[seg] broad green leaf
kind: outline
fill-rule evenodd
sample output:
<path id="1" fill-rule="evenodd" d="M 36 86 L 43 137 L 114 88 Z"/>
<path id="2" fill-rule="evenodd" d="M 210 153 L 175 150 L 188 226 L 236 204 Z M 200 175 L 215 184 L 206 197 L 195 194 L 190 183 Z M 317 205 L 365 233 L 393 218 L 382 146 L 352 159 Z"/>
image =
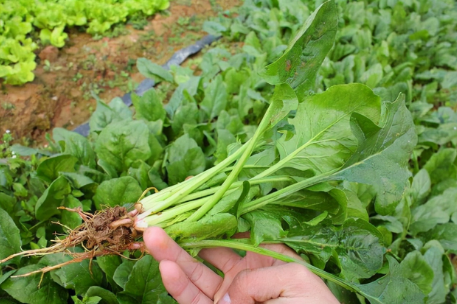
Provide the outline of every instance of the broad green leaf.
<path id="1" fill-rule="evenodd" d="M 434 303 L 436 304 L 445 302 L 446 295 L 449 291 L 449 287 L 445 286 L 444 282 L 443 265 L 443 253 L 442 248 L 435 247 L 431 247 L 424 253 L 424 257 L 425 261 L 429 264 L 433 272 L 433 279 L 430 293 L 428 294 L 428 298 L 427 303 Z"/>
<path id="2" fill-rule="evenodd" d="M 270 128 L 273 127 L 286 117 L 287 117 L 290 112 L 297 109 L 298 103 L 297 95 L 288 84 L 281 84 L 276 86 L 272 97 L 270 101 L 271 116 L 266 116 L 269 114 L 265 114 L 265 117 L 269 120 Z"/>
<path id="3" fill-rule="evenodd" d="M 87 291 L 85 295 L 85 299 L 87 297 L 99 297 L 100 299 L 99 303 L 102 304 L 118 304 L 117 298 L 116 298 L 115 294 L 114 294 L 108 290 L 105 289 L 98 286 L 91 286 Z"/>
<path id="4" fill-rule="evenodd" d="M 266 67 L 266 70 L 263 76 L 269 83 L 273 84 L 288 83 L 296 91 L 299 102 L 311 90 L 315 90 L 315 80 L 319 68 L 326 55 L 333 45 L 335 36 L 337 29 L 338 11 L 337 6 L 334 1 L 328 1 L 321 5 L 307 20 L 297 33 L 282 56 L 278 60 Z"/>
<path id="5" fill-rule="evenodd" d="M 91 286 L 96 286 L 101 285 L 103 278 L 103 273 L 95 260 L 91 264 L 88 259 L 81 262 L 67 265 L 53 272 L 52 276 L 54 280 L 67 289 L 74 289 L 77 295 L 84 295 Z M 40 260 L 39 265 L 51 266 L 68 261 L 72 259 L 71 255 L 60 253 L 46 256 Z"/>
<path id="6" fill-rule="evenodd" d="M 213 79 L 205 90 L 205 96 L 203 100 L 200 105 L 201 109 L 207 114 L 210 121 L 215 117 L 219 116 L 219 113 L 226 108 L 227 102 L 227 93 L 226 86 L 222 79 L 223 78 L 219 75 Z"/>
<path id="7" fill-rule="evenodd" d="M 0 208 L 2 208 L 4 210 L 9 214 L 12 212 L 14 205 L 16 202 L 17 201 L 15 197 L 13 196 L 8 195 L 2 192 L 0 192 Z"/>
<path id="8" fill-rule="evenodd" d="M 99 185 L 93 198 L 93 200 L 97 209 L 100 210 L 106 207 L 110 207 L 121 206 L 127 203 L 135 203 L 140 197 L 143 191 L 136 180 L 129 176 L 123 176 L 125 177 L 115 178 L 103 182 Z"/>
<path id="9" fill-rule="evenodd" d="M 229 68 L 229 69 L 225 71 L 224 79 L 227 87 L 227 93 L 230 94 L 236 94 L 240 91 L 240 87 L 247 81 L 249 80 L 251 72 L 245 69 L 237 70 L 233 68 Z"/>
<path id="10" fill-rule="evenodd" d="M 60 172 L 75 172 L 75 166 L 78 160 L 75 156 L 64 154 L 49 158 L 40 163 L 37 169 L 37 175 L 45 181 L 49 183 L 53 181 L 58 177 Z"/>
<path id="11" fill-rule="evenodd" d="M 15 153 L 16 155 L 25 156 L 29 156 L 39 154 L 48 155 L 46 156 L 51 156 L 52 154 L 47 151 L 29 147 L 24 146 L 17 144 L 15 144 L 10 147 L 11 151 Z"/>
<path id="12" fill-rule="evenodd" d="M 404 269 L 392 256 L 387 256 L 389 263 L 389 273 L 373 282 L 359 286 L 361 290 L 365 293 L 364 296 L 369 300 L 371 304 L 409 304 L 424 303 L 425 296 L 419 287 L 414 283 L 408 279 L 409 274 L 404 273 Z"/>
<path id="13" fill-rule="evenodd" d="M 151 154 L 150 146 L 148 145 L 149 133 L 148 127 L 141 121 L 129 121 L 125 122 L 114 123 L 103 129 L 96 141 L 95 148 L 98 157 L 115 168 L 119 172 L 125 171 L 137 160 L 147 160 Z"/>
<path id="14" fill-rule="evenodd" d="M 433 229 L 427 232 L 419 234 L 419 238 L 426 242 L 432 240 L 438 241 L 444 249 L 452 253 L 457 253 L 457 225 L 453 223 L 447 223 L 443 224 L 439 224 Z"/>
<path id="15" fill-rule="evenodd" d="M 169 148 L 166 168 L 168 173 L 168 178 L 170 185 L 172 185 L 184 181 L 186 177 L 196 175 L 202 172 L 206 166 L 205 156 L 203 152 L 193 139 L 192 139 L 186 134 L 177 139 Z"/>
<path id="16" fill-rule="evenodd" d="M 113 280 L 120 286 L 124 289 L 126 288 L 126 284 L 128 280 L 129 276 L 132 271 L 133 267 L 135 264 L 135 262 L 130 260 L 124 259 L 123 258 L 122 264 L 119 265 L 116 269 L 113 275 Z"/>
<path id="17" fill-rule="evenodd" d="M 429 193 L 431 188 L 431 182 L 430 177 L 426 169 L 422 169 L 414 176 L 411 188 L 411 194 L 413 202 L 417 204 L 422 202 L 426 197 Z"/>
<path id="18" fill-rule="evenodd" d="M 169 117 L 173 119 L 175 112 L 179 107 L 181 105 L 186 103 L 191 98 L 196 95 L 201 82 L 201 77 L 191 76 L 186 82 L 179 84 L 178 88 L 174 92 L 169 101 L 164 107 Z"/>
<path id="19" fill-rule="evenodd" d="M 79 226 L 82 222 L 80 215 L 74 212 L 66 211 L 62 211 L 61 216 L 61 223 L 67 227 L 71 229 L 73 229 Z M 73 196 L 71 195 L 66 196 L 66 197 L 63 205 L 68 208 L 72 208 L 72 209 L 80 207 L 82 208 L 83 207 L 80 201 Z"/>
<path id="20" fill-rule="evenodd" d="M 78 189 L 84 188 L 95 184 L 95 182 L 90 178 L 84 175 L 76 173 L 68 172 L 62 172 L 61 175 L 67 178 L 67 179 L 71 184 L 73 188 Z"/>
<path id="21" fill-rule="evenodd" d="M 279 139 L 276 144 L 281 160 L 281 167 L 289 167 L 303 171 L 311 170 L 316 174 L 326 173 L 339 168 L 345 164 L 357 149 L 357 142 L 351 130 L 350 121 L 353 113 L 358 113 L 378 123 L 381 115 L 381 108 L 380 99 L 366 86 L 357 84 L 335 86 L 323 93 L 307 97 L 299 106 L 295 118 L 288 120 L 295 128 L 295 134 L 290 140 L 284 136 Z"/>
<path id="22" fill-rule="evenodd" d="M 75 304 L 96 304 L 100 303 L 101 298 L 97 296 L 93 297 L 84 297 L 81 301 L 77 296 L 73 296 L 71 297 Z"/>
<path id="23" fill-rule="evenodd" d="M 125 120 L 129 120 L 124 116 L 120 114 L 114 109 L 102 102 L 97 99 L 97 107 L 94 113 L 90 116 L 89 124 L 91 132 L 99 132 L 112 123 L 113 123 Z"/>
<path id="24" fill-rule="evenodd" d="M 129 107 L 129 106 L 125 104 L 123 100 L 119 97 L 116 97 L 112 99 L 108 105 L 117 115 L 121 120 L 131 120 L 132 118 L 132 111 Z"/>
<path id="25" fill-rule="evenodd" d="M 349 281 L 361 278 L 368 278 L 372 276 L 382 267 L 383 257 L 385 250 L 381 243 L 382 236 L 376 228 L 365 221 L 360 219 L 349 219 L 339 228 L 324 222 L 316 226 L 297 227 L 297 229 L 291 229 L 287 237 L 281 240 L 297 251 L 311 253 L 320 258 L 325 262 L 333 255 L 338 258 L 338 264 L 341 268 L 341 274 Z"/>
<path id="26" fill-rule="evenodd" d="M 0 287 L 15 299 L 22 303 L 39 304 L 57 304 L 66 303 L 68 296 L 68 292 L 56 283 L 52 281 L 49 274 L 45 274 L 42 279 L 41 283 L 40 285 L 41 275 L 35 275 L 19 278 L 10 278 L 2 284 Z M 42 268 L 42 265 L 38 264 L 32 264 L 17 270 L 16 275 L 25 274 Z M 41 288 L 38 288 L 39 284 Z"/>
<path id="27" fill-rule="evenodd" d="M 417 139 L 413 126 L 411 116 L 404 104 L 404 98 L 400 97 L 395 102 L 387 103 L 385 113 L 379 127 L 362 115 L 356 114 L 351 121 L 353 130 L 358 140 L 358 147 L 356 152 L 352 155 L 350 160 L 345 164 L 344 168 L 334 175 L 336 178 L 344 180 L 372 185 L 376 191 L 375 210 L 382 215 L 387 215 L 392 213 L 399 202 L 404 191 L 408 179 L 411 175 L 407 167 L 408 161 Z"/>
<path id="28" fill-rule="evenodd" d="M 88 140 L 80 134 L 73 132 L 67 130 L 62 128 L 53 128 L 53 137 L 54 141 L 60 145 L 63 153 L 72 155 L 79 159 L 80 163 L 87 166 L 91 168 L 95 168 L 95 154 Z"/>
<path id="29" fill-rule="evenodd" d="M 244 219 L 249 222 L 251 229 L 251 240 L 255 245 L 259 245 L 263 241 L 270 241 L 279 239 L 283 238 L 287 235 L 287 231 L 284 230 L 282 226 L 282 218 L 277 216 L 278 214 L 266 211 L 260 210 L 255 210 L 255 211 L 248 213 L 243 216 Z"/>
<path id="30" fill-rule="evenodd" d="M 132 94 L 132 101 L 135 107 L 136 113 L 136 118 L 143 119 L 147 121 L 151 121 L 164 120 L 166 115 L 165 109 L 164 109 L 161 98 L 160 98 L 155 90 L 152 88 L 147 91 L 141 96 L 135 95 L 137 94 Z"/>
<path id="31" fill-rule="evenodd" d="M 421 289 L 424 294 L 429 294 L 432 290 L 432 283 L 434 279 L 434 274 L 433 270 L 423 255 L 418 251 L 415 251 L 408 253 L 401 263 L 400 267 L 405 277 L 417 285 Z"/>
<path id="32" fill-rule="evenodd" d="M 38 220 L 44 221 L 48 219 L 52 216 L 61 212 L 57 209 L 62 203 L 65 196 L 71 193 L 71 187 L 65 176 L 61 176 L 55 180 L 50 185 L 43 194 L 38 200 L 35 206 L 35 215 Z"/>
<path id="33" fill-rule="evenodd" d="M 120 304 L 141 303 L 172 303 L 174 302 L 170 296 L 169 301 L 161 302 L 167 293 L 162 283 L 158 267 L 159 263 L 153 259 L 151 255 L 146 255 L 138 261 L 133 267 L 129 275 L 123 292 L 118 293 L 117 296 Z M 131 302 L 133 300 L 136 302 Z"/>
<path id="34" fill-rule="evenodd" d="M 115 255 L 109 255 L 107 256 L 102 256 L 97 258 L 97 260 L 98 264 L 105 274 L 107 280 L 110 285 L 112 290 L 115 291 L 118 289 L 116 283 L 113 278 L 116 270 L 119 266 L 121 263 L 121 259 L 119 256 Z"/>
<path id="35" fill-rule="evenodd" d="M 16 225 L 12 219 L 6 211 L 0 208 L 0 260 L 1 260 L 13 254 L 17 253 L 21 251 L 21 243 L 22 245 L 21 239 L 20 232 Z M 16 258 L 13 262 L 18 260 Z"/>
<path id="36" fill-rule="evenodd" d="M 433 228 L 437 225 L 447 223 L 455 212 L 457 212 L 457 206 L 455 202 L 457 201 L 457 188 L 449 188 L 441 194 L 432 198 L 424 204 L 412 209 L 412 222 L 410 226 L 410 231 L 414 234 L 421 232 L 425 232 Z"/>
<path id="37" fill-rule="evenodd" d="M 452 177 L 457 178 L 457 170 L 454 162 L 457 156 L 457 150 L 450 148 L 445 148 L 432 155 L 431 157 L 424 166 L 424 169 L 429 173 L 432 183 L 437 183 L 444 180 Z"/>
<path id="38" fill-rule="evenodd" d="M 143 76 L 156 80 L 164 80 L 168 82 L 173 83 L 173 78 L 172 74 L 161 66 L 152 62 L 149 60 L 145 58 L 140 58 L 138 59 L 137 60 L 137 66 L 138 70 Z"/>

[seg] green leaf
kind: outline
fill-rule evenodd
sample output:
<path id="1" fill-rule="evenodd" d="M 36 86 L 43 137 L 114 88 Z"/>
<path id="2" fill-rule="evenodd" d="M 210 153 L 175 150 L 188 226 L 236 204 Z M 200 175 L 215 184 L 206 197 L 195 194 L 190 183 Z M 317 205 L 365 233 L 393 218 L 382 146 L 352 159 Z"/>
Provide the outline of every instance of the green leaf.
<path id="1" fill-rule="evenodd" d="M 324 259 L 324 263 L 334 253 L 338 260 L 338 263 L 341 268 L 341 274 L 349 281 L 361 278 L 368 278 L 372 276 L 382 267 L 383 257 L 385 250 L 381 243 L 382 236 L 376 228 L 364 220 L 358 219 L 348 219 L 340 229 L 333 226 L 323 223 L 313 227 L 304 227 L 300 229 L 291 230 L 288 235 L 283 241 L 297 251 L 310 252 Z"/>
<path id="2" fill-rule="evenodd" d="M 263 241 L 268 241 L 280 239 L 286 236 L 287 232 L 283 230 L 282 225 L 282 219 L 277 217 L 277 214 L 261 210 L 256 210 L 246 214 L 242 217 L 248 221 L 251 227 L 251 240 L 255 245 L 259 245 Z"/>
<path id="3" fill-rule="evenodd" d="M 61 206 L 62 202 L 66 195 L 71 194 L 71 187 L 69 183 L 65 177 L 61 176 L 55 180 L 50 185 L 43 194 L 38 200 L 35 206 L 35 215 L 38 220 L 44 221 L 48 219 L 52 216 L 61 212 L 57 210 L 57 207 Z"/>
<path id="4" fill-rule="evenodd" d="M 428 170 L 422 169 L 414 176 L 411 188 L 411 194 L 413 202 L 414 203 L 418 204 L 422 202 L 426 197 L 429 193 L 431 188 L 431 180 L 427 171 Z"/>
<path id="5" fill-rule="evenodd" d="M 91 132 L 99 132 L 112 123 L 118 122 L 131 119 L 131 112 L 127 107 L 126 111 L 130 112 L 130 118 L 127 114 L 129 114 L 123 110 L 120 112 L 117 110 L 122 109 L 122 105 L 118 102 L 114 101 L 118 99 L 113 100 L 115 106 L 112 108 L 101 101 L 97 100 L 97 107 L 94 113 L 90 116 L 89 124 Z M 124 103 L 121 101 L 122 104 Z"/>
<path id="6" fill-rule="evenodd" d="M 433 270 L 424 257 L 419 251 L 415 251 L 408 253 L 401 263 L 400 265 L 401 271 L 405 276 L 408 279 L 417 285 L 421 289 L 424 294 L 429 294 L 432 290 L 432 283 L 434 279 L 434 274 Z"/>
<path id="7" fill-rule="evenodd" d="M 87 297 L 99 297 L 100 299 L 99 303 L 102 304 L 118 304 L 117 298 L 116 297 L 113 293 L 108 290 L 105 289 L 98 286 L 91 286 L 87 291 L 85 295 L 85 299 Z"/>
<path id="8" fill-rule="evenodd" d="M 16 198 L 12 196 L 6 194 L 2 192 L 0 192 L 0 207 L 8 213 L 12 213 L 13 208 L 15 203 L 16 203 Z"/>
<path id="9" fill-rule="evenodd" d="M 53 137 L 54 141 L 60 145 L 63 153 L 72 155 L 79 159 L 80 163 L 87 166 L 91 168 L 95 168 L 95 154 L 88 140 L 80 134 L 73 132 L 67 130 L 62 128 L 53 128 Z"/>
<path id="10" fill-rule="evenodd" d="M 129 275 L 123 292 L 118 293 L 117 296 L 120 304 L 141 303 L 172 303 L 174 302 L 170 296 L 168 301 L 162 302 L 162 301 L 167 293 L 160 278 L 159 267 L 159 263 L 153 259 L 150 255 L 146 255 L 134 264 Z"/>
<path id="11" fill-rule="evenodd" d="M 60 155 L 49 158 L 40 163 L 37 169 L 37 175 L 45 181 L 50 183 L 59 177 L 60 172 L 75 172 L 75 166 L 78 160 L 77 158 L 71 155 Z"/>
<path id="12" fill-rule="evenodd" d="M 420 232 L 425 232 L 433 228 L 437 225 L 447 223 L 455 212 L 457 212 L 457 206 L 455 203 L 457 200 L 457 188 L 449 188 L 439 195 L 432 198 L 424 204 L 412 209 L 412 221 L 410 228 L 411 233 L 416 234 Z"/>
<path id="13" fill-rule="evenodd" d="M 68 292 L 60 286 L 52 281 L 49 274 L 45 274 L 41 282 L 41 276 L 35 275 L 19 278 L 10 278 L 1 285 L 0 287 L 15 299 L 22 303 L 41 304 L 59 304 L 67 302 Z M 16 276 L 38 270 L 43 266 L 38 264 L 29 265 L 20 269 L 16 272 Z M 41 288 L 38 288 L 39 284 Z"/>
<path id="14" fill-rule="evenodd" d="M 78 213 L 67 211 L 62 211 L 61 219 L 61 223 L 71 229 L 73 229 L 79 226 L 82 222 L 82 220 Z M 70 208 L 76 208 L 81 207 L 82 209 L 82 205 L 80 201 L 73 196 L 72 195 L 68 195 L 65 199 L 64 204 L 65 207 Z"/>
<path id="15" fill-rule="evenodd" d="M 132 269 L 135 264 L 135 262 L 130 260 L 124 259 L 123 258 L 122 264 L 120 264 L 118 268 L 117 266 L 115 273 L 114 271 L 113 279 L 116 283 L 124 289 L 125 289 L 127 281 L 129 276 L 132 271 Z"/>
<path id="16" fill-rule="evenodd" d="M 445 286 L 444 282 L 443 263 L 443 253 L 442 248 L 435 247 L 431 247 L 425 252 L 424 257 L 425 261 L 429 264 L 433 272 L 433 279 L 430 293 L 428 294 L 428 298 L 427 303 L 444 303 L 446 296 L 449 291 L 449 287 Z"/>
<path id="17" fill-rule="evenodd" d="M 439 224 L 433 229 L 427 232 L 419 234 L 419 238 L 423 240 L 424 243 L 431 240 L 435 240 L 439 242 L 444 249 L 452 253 L 457 253 L 457 225 L 453 223 L 447 223 L 443 224 Z"/>
<path id="18" fill-rule="evenodd" d="M 22 243 L 19 229 L 17 227 L 12 219 L 5 210 L 0 208 L 0 260 L 1 260 L 13 254 L 20 252 Z M 17 262 L 17 259 L 14 259 L 13 262 Z"/>
<path id="19" fill-rule="evenodd" d="M 166 112 L 164 108 L 162 103 L 162 99 L 158 96 L 157 92 L 152 88 L 147 91 L 141 96 L 135 95 L 137 94 L 132 94 L 132 101 L 135 107 L 136 113 L 136 118 L 143 119 L 147 121 L 151 121 L 164 120 L 166 115 Z"/>
<path id="20" fill-rule="evenodd" d="M 375 210 L 382 215 L 387 215 L 392 213 L 400 201 L 408 179 L 411 175 L 408 169 L 408 161 L 417 140 L 410 113 L 406 108 L 404 102 L 404 98 L 400 97 L 395 102 L 386 104 L 386 110 L 383 121 L 381 123 L 382 128 L 377 126 L 366 118 L 357 114 L 353 115 L 351 122 L 353 124 L 352 128 L 358 140 L 358 148 L 342 170 L 335 174 L 335 177 L 349 181 L 373 185 L 376 192 Z"/>
<path id="21" fill-rule="evenodd" d="M 105 274 L 107 280 L 111 286 L 112 290 L 117 290 L 117 286 L 115 281 L 113 278 L 116 270 L 119 266 L 121 263 L 121 259 L 119 256 L 113 255 L 110 255 L 106 256 L 102 256 L 97 258 L 98 264 Z"/>
<path id="22" fill-rule="evenodd" d="M 125 177 L 115 178 L 102 182 L 97 189 L 95 194 L 93 200 L 97 209 L 100 210 L 106 206 L 113 207 L 117 206 L 121 206 L 127 203 L 135 203 L 140 197 L 143 191 L 136 180 L 129 176 L 123 176 Z"/>
<path id="23" fill-rule="evenodd" d="M 431 157 L 424 166 L 424 169 L 429 173 L 432 183 L 437 183 L 446 179 L 453 177 L 457 177 L 457 170 L 454 162 L 457 156 L 457 150 L 450 148 L 445 148 L 432 155 Z"/>
<path id="24" fill-rule="evenodd" d="M 205 96 L 203 100 L 200 105 L 201 109 L 207 114 L 210 121 L 215 117 L 219 116 L 219 113 L 226 108 L 227 102 L 227 91 L 226 86 L 222 79 L 223 78 L 219 75 L 213 79 L 205 90 Z"/>
<path id="25" fill-rule="evenodd" d="M 282 56 L 275 62 L 267 66 L 263 77 L 271 84 L 276 84 L 287 83 L 296 91 L 299 102 L 311 90 L 315 90 L 315 84 L 316 76 L 320 66 L 328 52 L 332 48 L 337 30 L 338 11 L 337 6 L 334 1 L 328 1 L 321 5 L 307 20 L 297 33 Z"/>
<path id="26" fill-rule="evenodd" d="M 408 274 L 404 273 L 404 269 L 392 256 L 387 256 L 387 260 L 389 261 L 389 273 L 373 282 L 359 286 L 371 304 L 409 304 L 424 303 L 424 299 L 425 297 L 421 290 L 418 286 L 408 279 Z"/>
<path id="27" fill-rule="evenodd" d="M 129 121 L 111 124 L 102 130 L 95 144 L 95 150 L 99 158 L 115 168 L 118 172 L 122 172 L 126 170 L 137 160 L 141 160 L 145 161 L 151 156 L 151 151 L 148 144 L 149 132 L 147 125 L 141 121 Z"/>
<path id="28" fill-rule="evenodd" d="M 67 265 L 53 272 L 52 275 L 54 280 L 67 289 L 74 289 L 77 295 L 84 295 L 90 287 L 101 285 L 103 278 L 103 274 L 96 261 L 83 260 L 84 261 Z M 56 254 L 45 256 L 40 260 L 39 265 L 53 266 L 54 265 L 72 260 L 70 255 L 62 253 L 56 253 Z"/>
<path id="29" fill-rule="evenodd" d="M 353 113 L 358 113 L 378 123 L 380 118 L 381 110 L 380 99 L 366 86 L 357 84 L 335 86 L 323 93 L 307 97 L 299 106 L 295 118 L 289 120 L 290 125 L 295 126 L 295 134 L 290 140 L 284 136 L 279 139 L 276 144 L 281 160 L 281 167 L 289 167 L 303 171 L 311 170 L 316 174 L 325 173 L 342 167 L 349 159 L 357 149 L 357 143 L 350 126 L 350 121 Z"/>
<path id="30" fill-rule="evenodd" d="M 84 297 L 83 300 L 80 300 L 77 296 L 73 296 L 71 297 L 75 304 L 95 304 L 100 303 L 101 298 L 96 296 L 97 297 Z"/>
<path id="31" fill-rule="evenodd" d="M 168 151 L 168 155 L 166 169 L 168 173 L 168 178 L 170 185 L 172 185 L 184 181 L 186 177 L 196 175 L 204 171 L 206 165 L 205 156 L 202 150 L 193 139 L 189 138 L 190 137 L 186 134 L 176 140 L 170 147 Z"/>
<path id="32" fill-rule="evenodd" d="M 270 103 L 271 110 L 273 114 L 269 118 L 270 127 L 273 127 L 286 117 L 287 117 L 290 112 L 297 109 L 298 103 L 297 96 L 290 86 L 291 85 L 285 84 L 281 84 L 276 86 L 272 97 Z"/>
<path id="33" fill-rule="evenodd" d="M 173 78 L 172 74 L 161 66 L 156 64 L 145 58 L 139 58 L 137 61 L 137 66 L 138 70 L 143 76 L 156 80 L 164 80 L 168 82 L 173 83 Z"/>

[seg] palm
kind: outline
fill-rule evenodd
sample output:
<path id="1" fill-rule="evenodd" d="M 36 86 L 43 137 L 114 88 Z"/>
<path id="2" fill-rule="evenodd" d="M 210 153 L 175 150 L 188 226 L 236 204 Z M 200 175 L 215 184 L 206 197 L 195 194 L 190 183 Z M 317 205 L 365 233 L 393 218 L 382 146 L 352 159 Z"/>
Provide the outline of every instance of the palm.
<path id="1" fill-rule="evenodd" d="M 322 298 L 327 303 L 337 303 L 335 298 L 320 279 L 304 267 L 296 264 L 290 264 L 268 257 L 249 252 L 243 258 L 232 250 L 227 248 L 202 249 L 198 255 L 207 262 L 224 272 L 224 279 L 208 267 L 192 257 L 177 244 L 160 228 L 154 227 L 148 229 L 144 234 L 144 239 L 146 246 L 155 259 L 160 261 L 160 270 L 163 282 L 169 293 L 181 304 L 211 304 L 216 303 L 231 289 L 235 286 L 241 288 L 239 294 L 248 290 L 250 303 L 264 302 L 269 303 L 284 303 L 272 299 L 278 299 L 283 296 L 288 298 L 289 303 L 322 303 Z M 299 259 L 300 257 L 288 247 L 279 244 L 261 245 L 268 249 Z M 236 303 L 247 303 L 246 298 L 238 299 Z M 240 278 L 243 274 L 246 279 L 240 286 Z M 310 296 L 301 297 L 308 288 Z M 260 290 L 261 294 L 253 295 Z"/>

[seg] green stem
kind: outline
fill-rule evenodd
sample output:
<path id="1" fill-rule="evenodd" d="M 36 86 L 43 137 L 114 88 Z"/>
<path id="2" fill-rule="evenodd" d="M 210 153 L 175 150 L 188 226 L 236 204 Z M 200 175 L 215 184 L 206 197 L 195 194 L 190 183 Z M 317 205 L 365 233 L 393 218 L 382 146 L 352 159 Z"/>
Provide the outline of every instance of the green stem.
<path id="1" fill-rule="evenodd" d="M 189 242 L 180 243 L 180 246 L 187 249 L 204 248 L 224 247 L 241 250 L 248 251 L 267 256 L 286 262 L 298 263 L 306 267 L 315 274 L 321 277 L 351 291 L 356 292 L 366 297 L 371 297 L 371 296 L 362 291 L 357 285 L 353 284 L 325 271 L 307 263 L 302 260 L 298 260 L 280 253 L 260 247 L 249 244 L 244 241 L 226 240 L 205 240 L 201 241 Z"/>
<path id="2" fill-rule="evenodd" d="M 288 196 L 298 191 L 316 184 L 326 181 L 330 175 L 337 171 L 334 170 L 327 173 L 315 176 L 302 181 L 298 182 L 275 192 L 271 193 L 256 200 L 250 202 L 241 206 L 238 215 L 241 215 L 257 209 L 262 207 L 272 202 L 277 200 Z"/>
<path id="3" fill-rule="evenodd" d="M 207 198 L 202 198 L 197 200 L 177 205 L 176 207 L 169 209 L 165 211 L 160 214 L 155 214 L 148 217 L 143 220 L 149 225 L 147 226 L 161 226 L 160 224 L 175 217 L 184 213 L 188 211 L 193 210 L 203 205 Z"/>
<path id="4" fill-rule="evenodd" d="M 252 185 L 256 185 L 264 183 L 273 182 L 289 182 L 293 181 L 293 179 L 287 176 L 273 176 L 271 177 L 255 179 L 250 179 L 249 182 Z M 222 186 L 217 186 L 219 187 L 212 187 L 214 188 L 207 189 L 194 193 L 190 194 L 183 199 L 183 200 L 178 203 L 182 204 L 181 203 L 208 196 L 215 193 Z M 243 185 L 243 181 L 239 181 L 232 184 L 231 185 L 229 189 L 234 189 Z"/>
<path id="5" fill-rule="evenodd" d="M 144 199 L 141 202 L 146 211 L 139 215 L 138 218 L 142 219 L 153 213 L 161 211 L 169 207 L 182 200 L 186 196 L 199 187 L 207 181 L 216 175 L 222 170 L 238 159 L 243 153 L 252 141 L 251 139 L 231 155 L 229 156 L 223 161 L 214 167 L 196 176 L 179 185 L 185 185 L 179 187 L 177 191 L 163 201 L 156 201 L 153 199 L 148 200 L 147 206 L 144 205 Z"/>
<path id="6" fill-rule="evenodd" d="M 234 183 L 248 158 L 249 158 L 257 143 L 270 123 L 269 119 L 271 115 L 272 108 L 270 105 L 254 135 L 246 145 L 245 143 L 246 148 L 240 158 L 227 178 L 222 185 L 214 195 L 202 206 L 193 214 L 185 221 L 196 221 L 203 217 L 223 196 L 225 192 L 229 189 L 232 183 Z"/>
<path id="7" fill-rule="evenodd" d="M 150 226 L 158 226 L 162 223 L 186 212 L 201 207 L 208 199 L 207 195 L 208 195 L 207 190 L 205 190 L 186 197 L 184 201 L 180 202 L 178 205 L 159 214 L 154 214 L 147 217 L 143 220 Z M 279 176 L 277 177 L 272 177 L 254 180 L 250 181 L 251 185 L 254 185 L 271 182 L 284 182 L 291 181 L 291 178 L 286 176 Z M 236 188 L 242 186 L 242 182 L 238 182 L 232 184 L 231 190 Z M 211 194 L 217 191 L 217 187 L 216 189 L 212 189 L 212 193 Z M 192 200 L 188 199 L 192 197 Z"/>

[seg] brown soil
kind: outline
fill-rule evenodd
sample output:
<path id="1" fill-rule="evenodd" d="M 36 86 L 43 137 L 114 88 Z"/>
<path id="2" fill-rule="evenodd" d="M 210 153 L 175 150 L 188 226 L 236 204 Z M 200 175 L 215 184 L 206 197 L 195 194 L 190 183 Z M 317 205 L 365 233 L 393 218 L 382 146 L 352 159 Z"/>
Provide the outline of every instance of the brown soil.
<path id="1" fill-rule="evenodd" d="M 0 96 L 0 135 L 9 129 L 16 141 L 26 137 L 38 143 L 44 142 L 44 134 L 56 126 L 71 129 L 88 120 L 96 104 L 91 92 L 95 93 L 103 100 L 107 102 L 130 91 L 143 80 L 143 76 L 136 69 L 136 58 L 144 57 L 160 64 L 164 63 L 178 50 L 191 44 L 207 34 L 201 30 L 203 22 L 223 11 L 241 4 L 241 0 L 228 1 L 220 0 L 215 1 L 205 0 L 174 0 L 167 12 L 155 15 L 142 30 L 136 30 L 130 24 L 125 27 L 126 33 L 118 37 L 95 40 L 90 35 L 83 33 L 71 32 L 66 46 L 61 49 L 46 47 L 37 52 L 38 67 L 35 72 L 35 81 L 21 86 L 2 85 Z"/>

